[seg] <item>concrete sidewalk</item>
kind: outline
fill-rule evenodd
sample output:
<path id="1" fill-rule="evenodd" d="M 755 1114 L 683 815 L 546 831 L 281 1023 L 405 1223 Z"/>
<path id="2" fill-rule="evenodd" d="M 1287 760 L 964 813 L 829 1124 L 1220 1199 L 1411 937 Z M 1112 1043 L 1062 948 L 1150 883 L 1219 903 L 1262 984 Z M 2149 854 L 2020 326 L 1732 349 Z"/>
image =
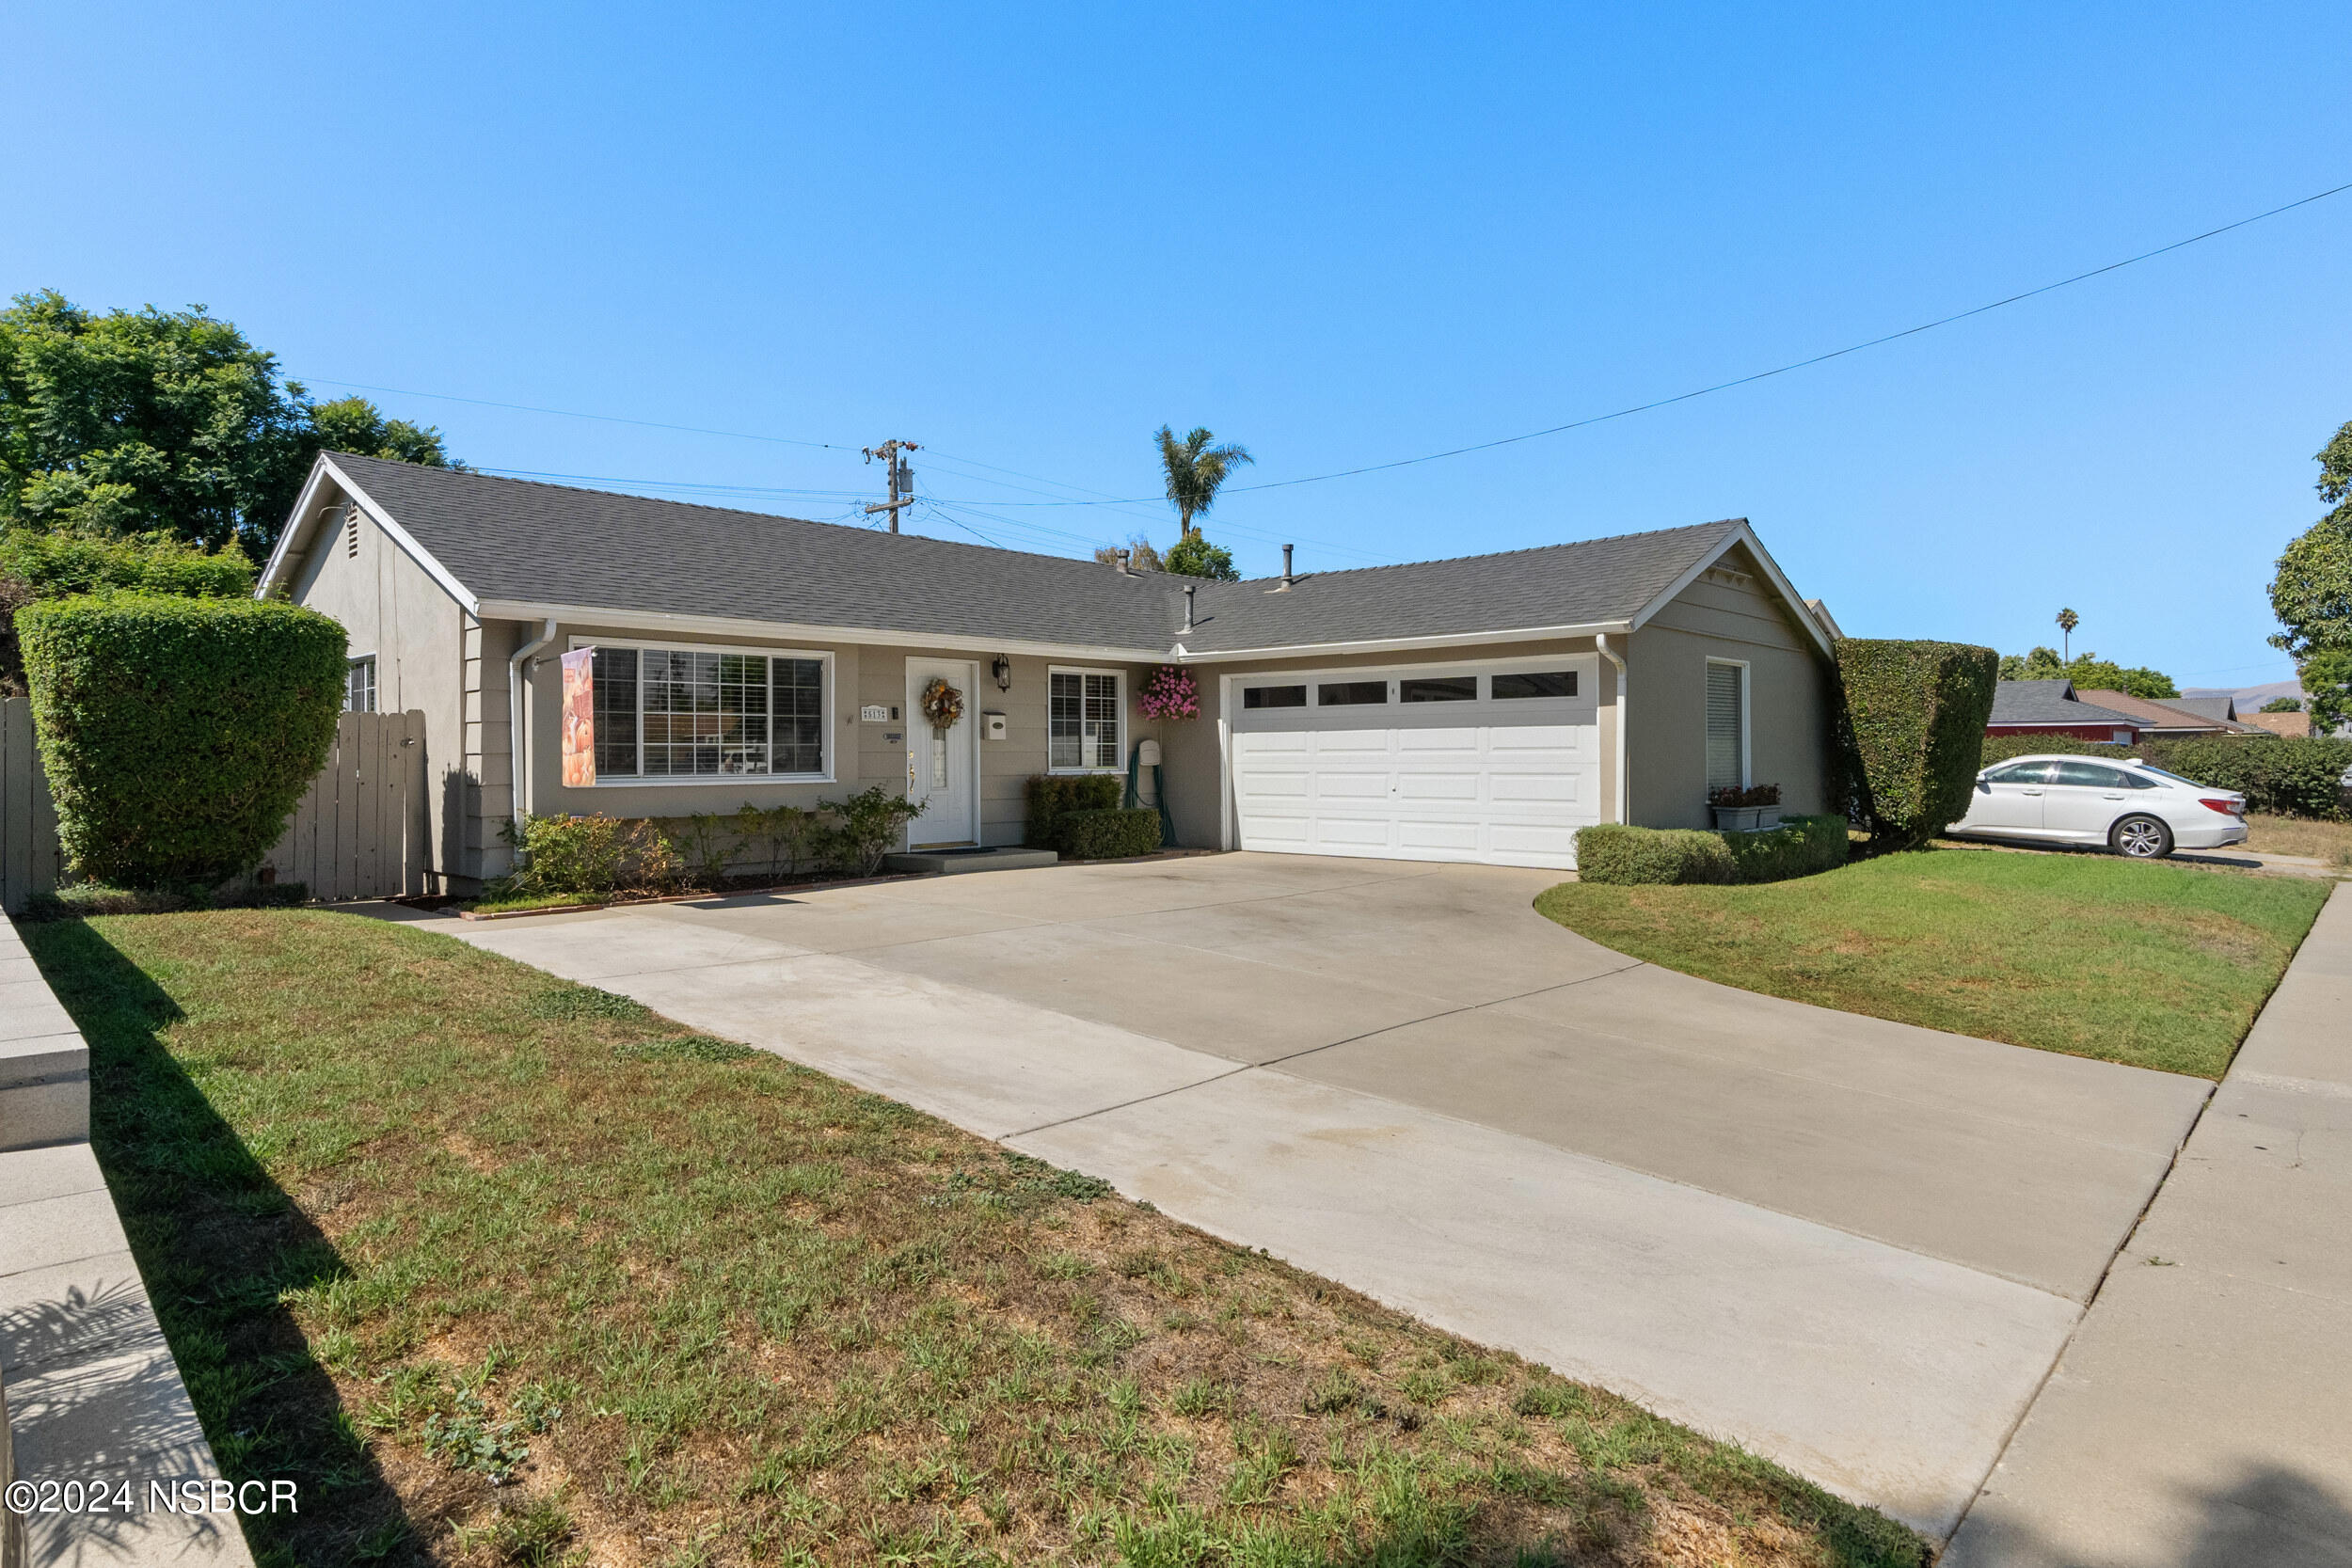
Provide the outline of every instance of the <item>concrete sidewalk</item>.
<path id="1" fill-rule="evenodd" d="M 1943 1568 L 2317 1568 L 2352 1564 L 2352 890 L 2336 890 L 1954 1541 Z"/>
<path id="2" fill-rule="evenodd" d="M 691 1026 L 765 1048 L 1118 1186 L 1203 1229 L 1285 1258 L 1459 1333 L 1613 1388 L 1683 1422 L 1739 1441 L 1942 1539 L 1957 1525 L 2206 1100 L 2205 1082 L 1953 1036 L 1738 991 L 1627 959 L 1545 921 L 1529 906 L 1557 874 L 1487 867 L 1240 854 L 1128 865 L 1062 866 L 495 923 L 434 922 L 442 931 L 559 974 L 626 993 Z"/>

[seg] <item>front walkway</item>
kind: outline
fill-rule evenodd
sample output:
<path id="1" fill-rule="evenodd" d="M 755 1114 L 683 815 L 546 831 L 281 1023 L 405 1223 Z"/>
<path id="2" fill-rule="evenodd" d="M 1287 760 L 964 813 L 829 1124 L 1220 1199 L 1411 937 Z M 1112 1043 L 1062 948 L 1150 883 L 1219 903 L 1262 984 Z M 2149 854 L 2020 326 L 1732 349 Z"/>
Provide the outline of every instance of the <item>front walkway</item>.
<path id="1" fill-rule="evenodd" d="M 1554 873 L 1240 854 L 1122 865 L 1064 866 L 497 923 L 432 922 L 437 929 L 561 974 L 627 993 L 691 1026 L 765 1047 L 1057 1164 L 1087 1170 L 1201 1228 L 1277 1254 L 1474 1339 L 1506 1347 L 1750 1447 L 1941 1538 L 1959 1521 L 2207 1096 L 2201 1081 L 1994 1044 L 1734 991 L 1624 958 L 1542 920 L 1529 903 Z"/>
<path id="2" fill-rule="evenodd" d="M 2339 888 L 2328 902 L 1956 1540 L 1946 1568 L 2317 1568 L 2352 1564 L 2352 890 Z"/>

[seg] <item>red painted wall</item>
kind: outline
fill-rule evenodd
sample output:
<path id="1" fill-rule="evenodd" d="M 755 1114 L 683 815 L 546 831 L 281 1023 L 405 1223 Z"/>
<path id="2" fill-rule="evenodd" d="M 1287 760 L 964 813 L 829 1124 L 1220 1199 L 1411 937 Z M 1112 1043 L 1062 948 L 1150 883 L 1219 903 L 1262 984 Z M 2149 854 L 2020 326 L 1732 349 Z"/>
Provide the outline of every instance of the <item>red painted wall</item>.
<path id="1" fill-rule="evenodd" d="M 1987 726 L 1987 736 L 2032 735 L 2054 735 L 2104 743 L 2111 741 L 2114 732 L 2119 729 L 2131 729 L 2132 739 L 2125 744 L 2137 744 L 2140 732 L 2128 726 L 2105 724 L 2067 726 L 2029 725 Z"/>

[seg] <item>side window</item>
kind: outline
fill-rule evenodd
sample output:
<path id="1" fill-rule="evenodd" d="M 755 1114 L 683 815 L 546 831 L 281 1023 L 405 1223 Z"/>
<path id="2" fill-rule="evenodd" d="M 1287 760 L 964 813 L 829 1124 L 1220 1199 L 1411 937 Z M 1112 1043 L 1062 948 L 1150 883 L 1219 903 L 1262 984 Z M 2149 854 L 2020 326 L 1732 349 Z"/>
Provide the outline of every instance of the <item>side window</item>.
<path id="1" fill-rule="evenodd" d="M 2010 784 L 2045 783 L 2052 765 L 2046 762 L 2012 764 L 1994 770 L 1986 775 L 1987 782 Z"/>
<path id="2" fill-rule="evenodd" d="M 2118 769 L 2091 763 L 2071 762 L 2057 763 L 2054 784 L 2107 789 L 2120 789 L 2127 786 L 2126 777 Z"/>
<path id="3" fill-rule="evenodd" d="M 355 712 L 376 712 L 376 658 L 373 656 L 348 660 L 343 710 Z"/>

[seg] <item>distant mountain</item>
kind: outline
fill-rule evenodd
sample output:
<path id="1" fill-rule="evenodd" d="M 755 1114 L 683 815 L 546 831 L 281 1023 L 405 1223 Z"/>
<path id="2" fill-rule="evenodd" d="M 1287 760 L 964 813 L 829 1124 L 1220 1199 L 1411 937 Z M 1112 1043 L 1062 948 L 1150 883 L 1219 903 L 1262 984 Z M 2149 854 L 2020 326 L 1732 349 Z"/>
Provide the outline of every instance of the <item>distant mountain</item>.
<path id="1" fill-rule="evenodd" d="M 2258 710 L 2263 703 L 2274 697 L 2284 696 L 2300 698 L 2304 695 L 2297 680 L 2289 679 L 2256 686 L 2235 689 L 2211 688 L 2184 688 L 2181 692 L 2185 697 L 2195 698 L 2230 696 L 2239 707 Z"/>

